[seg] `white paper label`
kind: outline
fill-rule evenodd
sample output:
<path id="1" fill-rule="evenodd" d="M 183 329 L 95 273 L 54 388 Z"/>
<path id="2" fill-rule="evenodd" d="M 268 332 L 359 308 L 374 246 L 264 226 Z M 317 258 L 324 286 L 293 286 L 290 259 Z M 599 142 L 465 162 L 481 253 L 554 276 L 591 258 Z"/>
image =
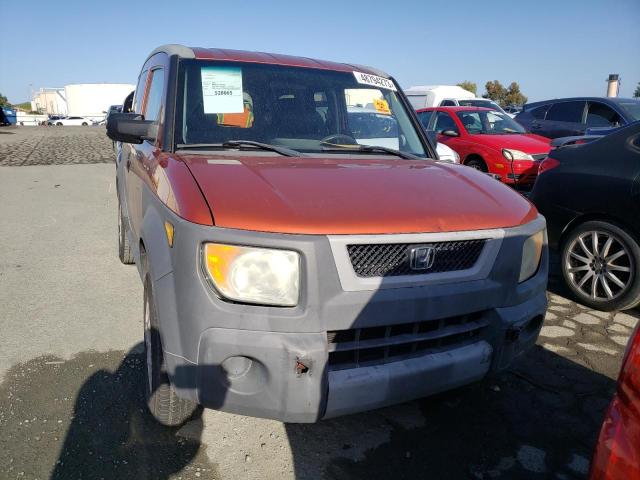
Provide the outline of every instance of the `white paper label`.
<path id="1" fill-rule="evenodd" d="M 389 79 L 378 76 L 355 71 L 352 71 L 358 83 L 373 86 L 390 90 L 397 91 L 395 84 Z"/>
<path id="2" fill-rule="evenodd" d="M 201 77 L 204 111 L 205 114 L 219 113 L 240 113 L 244 112 L 242 81 L 242 72 L 240 67 L 201 67 Z"/>

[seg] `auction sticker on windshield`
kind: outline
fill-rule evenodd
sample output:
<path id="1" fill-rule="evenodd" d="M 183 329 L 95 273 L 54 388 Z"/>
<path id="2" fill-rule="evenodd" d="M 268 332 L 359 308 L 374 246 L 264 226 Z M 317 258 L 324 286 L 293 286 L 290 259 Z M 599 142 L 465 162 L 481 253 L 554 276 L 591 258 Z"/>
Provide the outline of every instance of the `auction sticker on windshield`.
<path id="1" fill-rule="evenodd" d="M 243 99 L 242 76 L 241 68 L 237 67 L 201 67 L 201 78 L 204 112 L 205 114 L 220 113 L 242 113 L 244 110 Z"/>
<path id="2" fill-rule="evenodd" d="M 394 91 L 397 91 L 395 84 L 389 79 L 378 76 L 355 71 L 352 71 L 358 83 L 368 85 L 379 87 Z"/>

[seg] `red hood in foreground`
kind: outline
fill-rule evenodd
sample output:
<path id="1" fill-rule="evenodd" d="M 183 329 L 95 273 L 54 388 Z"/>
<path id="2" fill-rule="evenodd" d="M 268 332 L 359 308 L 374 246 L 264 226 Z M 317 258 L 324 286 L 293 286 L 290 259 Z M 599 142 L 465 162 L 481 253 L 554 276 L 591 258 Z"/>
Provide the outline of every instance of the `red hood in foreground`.
<path id="1" fill-rule="evenodd" d="M 526 199 L 488 176 L 469 168 L 427 161 L 344 155 L 339 156 L 291 158 L 244 152 L 233 153 L 180 155 L 194 176 L 212 212 L 215 226 L 258 231 L 297 234 L 381 234 L 475 230 L 516 226 L 533 220 L 538 213 Z"/>

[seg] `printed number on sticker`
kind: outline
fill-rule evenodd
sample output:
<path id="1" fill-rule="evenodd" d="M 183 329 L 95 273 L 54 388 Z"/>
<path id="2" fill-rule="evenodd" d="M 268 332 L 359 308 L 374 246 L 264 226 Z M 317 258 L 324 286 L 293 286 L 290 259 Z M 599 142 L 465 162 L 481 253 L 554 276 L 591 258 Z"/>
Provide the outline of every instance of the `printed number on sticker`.
<path id="1" fill-rule="evenodd" d="M 389 79 L 378 76 L 355 71 L 352 71 L 358 83 L 387 89 L 393 91 L 397 91 L 395 84 Z"/>

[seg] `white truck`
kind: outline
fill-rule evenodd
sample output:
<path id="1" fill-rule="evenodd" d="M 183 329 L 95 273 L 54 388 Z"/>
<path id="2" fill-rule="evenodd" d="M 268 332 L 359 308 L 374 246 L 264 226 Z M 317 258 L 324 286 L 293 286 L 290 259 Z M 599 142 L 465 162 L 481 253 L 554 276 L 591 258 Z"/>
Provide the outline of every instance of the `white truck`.
<path id="1" fill-rule="evenodd" d="M 403 90 L 411 104 L 415 109 L 443 106 L 466 106 L 491 108 L 505 113 L 499 105 L 489 99 L 481 98 L 476 97 L 474 93 L 468 91 L 458 86 L 448 85 L 428 85 L 424 86 L 413 86 Z"/>

